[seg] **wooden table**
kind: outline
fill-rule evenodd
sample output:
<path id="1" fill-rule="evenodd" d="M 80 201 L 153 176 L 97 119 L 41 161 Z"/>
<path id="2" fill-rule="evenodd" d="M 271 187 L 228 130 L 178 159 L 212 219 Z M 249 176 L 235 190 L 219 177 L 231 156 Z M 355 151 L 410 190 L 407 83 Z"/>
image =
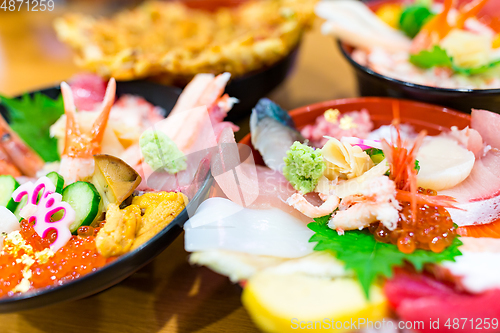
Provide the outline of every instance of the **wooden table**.
<path id="1" fill-rule="evenodd" d="M 81 300 L 18 313 L 0 315 L 0 332 L 204 332 L 253 332 L 257 331 L 240 302 L 241 288 L 231 283 L 225 278 L 202 267 L 191 267 L 187 261 L 188 253 L 184 251 L 182 235 L 166 250 L 150 264 L 118 285 L 97 295 Z M 79 69 L 73 65 L 71 52 L 57 41 L 50 25 L 54 13 L 5 13 L 0 10 L 0 94 L 13 95 L 38 88 L 53 85 L 69 77 Z M 353 73 L 341 56 L 332 40 L 319 34 L 319 21 L 314 30 L 305 35 L 295 70 L 285 83 L 269 96 L 287 109 L 325 100 L 356 96 Z"/>

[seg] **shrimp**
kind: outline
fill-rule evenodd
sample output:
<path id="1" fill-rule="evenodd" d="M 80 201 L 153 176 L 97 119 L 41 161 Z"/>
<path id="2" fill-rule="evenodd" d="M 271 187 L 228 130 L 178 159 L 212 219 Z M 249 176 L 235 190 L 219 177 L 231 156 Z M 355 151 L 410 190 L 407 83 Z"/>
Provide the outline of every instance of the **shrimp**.
<path id="1" fill-rule="evenodd" d="M 319 206 L 315 206 L 305 199 L 303 195 L 299 193 L 295 193 L 286 200 L 287 204 L 293 207 L 305 215 L 312 218 L 316 218 L 324 216 L 331 214 L 334 210 L 338 208 L 340 200 L 338 196 L 334 195 L 328 196 L 324 202 Z M 323 195 L 322 201 L 325 197 Z"/>
<path id="2" fill-rule="evenodd" d="M 225 127 L 236 129 L 234 124 L 222 121 L 236 100 L 226 94 L 222 95 L 226 84 L 231 76 L 228 72 L 215 77 L 211 74 L 199 74 L 186 86 L 166 120 L 151 123 L 155 130 L 161 131 L 169 136 L 183 153 L 187 155 L 193 152 L 203 151 L 217 145 L 217 139 Z M 149 168 L 144 165 L 139 144 L 129 146 L 120 157 L 126 161 L 141 175 L 144 180 L 148 178 L 145 171 Z M 200 160 L 189 162 L 196 164 L 204 158 L 200 153 Z M 148 188 L 141 184 L 140 189 Z M 194 177 L 193 174 L 186 178 Z"/>
<path id="3" fill-rule="evenodd" d="M 33 178 L 39 170 L 43 167 L 44 161 L 28 146 L 22 140 L 10 127 L 4 119 L 0 115 L 0 148 L 2 152 L 0 156 L 1 163 L 4 170 L 0 171 L 1 174 L 8 173 L 6 174 L 16 175 L 20 172 L 25 175 Z"/>
<path id="4" fill-rule="evenodd" d="M 80 127 L 75 118 L 76 114 L 76 108 L 74 102 L 73 94 L 69 85 L 64 82 L 60 85 L 63 97 L 66 117 L 66 133 L 64 150 L 61 159 L 61 163 L 59 172 L 64 178 L 67 184 L 90 177 L 94 170 L 94 164 L 93 155 L 99 153 L 101 148 L 101 144 L 112 106 L 114 102 L 116 90 L 116 83 L 112 77 L 108 84 L 104 100 L 101 106 L 101 113 L 92 126 L 90 133 L 82 133 Z"/>
<path id="5" fill-rule="evenodd" d="M 227 94 L 222 95 L 230 78 L 230 73 L 224 73 L 215 77 L 211 74 L 199 74 L 187 85 L 170 114 L 171 115 L 201 106 L 207 106 L 209 113 L 217 112 L 218 111 L 223 113 L 224 115 L 220 121 L 224 118 L 227 113 L 231 108 L 235 100 L 234 98 L 230 98 Z"/>
<path id="6" fill-rule="evenodd" d="M 18 177 L 21 176 L 21 173 L 17 167 L 15 166 L 10 158 L 0 145 L 0 174 L 3 175 L 10 175 L 14 177 Z"/>
<path id="7" fill-rule="evenodd" d="M 333 229 L 350 230 L 367 228 L 371 223 L 378 221 L 385 225 L 388 229 L 393 230 L 397 227 L 400 206 L 396 198 L 396 190 L 395 183 L 385 176 L 380 176 L 365 183 L 360 195 L 358 194 L 345 197 L 340 204 L 339 209 L 330 220 L 328 226 Z"/>
<path id="8" fill-rule="evenodd" d="M 448 15 L 453 7 L 453 0 L 444 0 L 444 8 L 442 12 L 437 15 L 424 25 L 421 30 L 413 40 L 410 51 L 412 53 L 417 53 L 422 50 L 426 49 L 442 40 L 453 28 L 461 29 L 463 28 L 467 19 L 476 15 L 484 6 L 488 0 L 476 0 L 469 3 L 460 9 L 454 24 L 450 24 L 448 20 Z"/>
<path id="9" fill-rule="evenodd" d="M 317 15 L 327 20 L 322 27 L 322 33 L 335 36 L 355 47 L 365 49 L 371 49 L 375 47 L 380 47 L 394 52 L 401 51 L 409 51 L 411 44 L 411 40 L 402 33 L 386 24 L 382 21 L 365 5 L 358 1 L 346 0 L 338 0 L 336 1 L 320 1 L 316 6 L 315 11 Z"/>

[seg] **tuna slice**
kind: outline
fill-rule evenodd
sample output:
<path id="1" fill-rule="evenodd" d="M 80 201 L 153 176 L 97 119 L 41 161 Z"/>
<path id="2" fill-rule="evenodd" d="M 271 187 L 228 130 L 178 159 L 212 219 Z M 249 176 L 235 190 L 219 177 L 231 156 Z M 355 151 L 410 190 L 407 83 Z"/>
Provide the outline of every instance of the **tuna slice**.
<path id="1" fill-rule="evenodd" d="M 471 124 L 471 128 L 477 130 L 486 144 L 491 146 L 492 148 L 496 148 L 500 149 L 500 136 L 498 133 L 498 129 L 500 129 L 500 116 L 499 114 L 484 110 L 476 110 L 472 110 Z"/>
<path id="2" fill-rule="evenodd" d="M 103 101 L 106 89 L 106 82 L 100 77 L 94 74 L 78 74 L 71 78 L 69 82 L 72 92 L 73 92 L 75 105 L 78 110 L 83 111 L 81 110 L 89 111 L 93 110 Z"/>
<path id="3" fill-rule="evenodd" d="M 460 293 L 446 285 L 426 276 L 401 272 L 397 272 L 394 277 L 385 284 L 384 290 L 390 304 L 394 309 L 397 315 L 404 321 L 410 321 L 416 325 L 417 321 L 419 326 L 415 331 L 422 332 L 475 332 L 474 328 L 481 327 L 483 332 L 491 332 L 498 331 L 491 326 L 491 318 L 500 318 L 500 304 L 497 300 L 500 296 L 500 290 L 496 289 L 480 294 L 470 294 Z M 458 325 L 453 326 L 455 318 L 460 318 Z M 484 323 L 484 318 L 490 318 L 490 325 Z M 462 318 L 468 318 L 465 322 Z"/>
<path id="4" fill-rule="evenodd" d="M 453 221 L 460 226 L 485 224 L 493 222 L 500 218 L 500 167 L 500 149 L 500 136 L 497 129 L 500 128 L 500 115 L 488 111 L 478 110 L 473 110 L 472 114 L 471 123 L 472 128 L 478 131 L 482 138 L 485 144 L 492 147 L 485 156 L 477 160 L 468 178 L 457 186 L 448 190 L 441 191 L 439 194 L 451 196 L 457 199 L 459 204 L 455 205 L 463 210 L 449 209 Z"/>

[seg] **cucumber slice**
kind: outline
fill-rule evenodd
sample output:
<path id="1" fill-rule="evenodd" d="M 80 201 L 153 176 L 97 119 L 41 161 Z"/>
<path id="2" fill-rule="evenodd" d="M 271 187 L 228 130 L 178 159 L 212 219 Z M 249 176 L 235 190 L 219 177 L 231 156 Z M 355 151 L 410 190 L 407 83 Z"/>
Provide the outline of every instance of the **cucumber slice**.
<path id="1" fill-rule="evenodd" d="M 4 206 L 12 212 L 15 211 L 19 203 L 14 201 L 12 197 L 13 192 L 21 185 L 15 180 L 15 178 L 9 175 L 0 175 L 0 206 Z"/>
<path id="2" fill-rule="evenodd" d="M 79 227 L 82 226 L 90 225 L 96 217 L 99 212 L 99 205 L 101 197 L 93 184 L 81 181 L 79 181 L 66 186 L 62 193 L 62 200 L 70 204 L 70 205 L 75 211 L 75 221 L 70 226 L 70 230 L 72 233 L 76 233 Z"/>
<path id="3" fill-rule="evenodd" d="M 46 175 L 52 182 L 55 185 L 56 189 L 56 193 L 58 193 L 62 194 L 63 189 L 64 185 L 64 178 L 56 172 L 54 171 L 52 172 L 51 172 Z"/>

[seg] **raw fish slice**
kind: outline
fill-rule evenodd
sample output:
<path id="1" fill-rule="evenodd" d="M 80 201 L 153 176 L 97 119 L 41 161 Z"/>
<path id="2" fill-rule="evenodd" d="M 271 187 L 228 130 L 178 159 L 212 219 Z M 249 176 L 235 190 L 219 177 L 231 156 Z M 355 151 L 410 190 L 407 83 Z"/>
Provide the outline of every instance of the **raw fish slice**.
<path id="1" fill-rule="evenodd" d="M 397 272 L 394 277 L 386 282 L 384 289 L 387 298 L 401 320 L 414 322 L 421 321 L 424 323 L 418 331 L 426 333 L 459 331 L 464 332 L 472 332 L 470 320 L 463 329 L 453 330 L 453 318 L 472 318 L 475 325 L 475 318 L 500 318 L 500 304 L 497 300 L 500 296 L 500 290 L 496 289 L 476 295 L 458 293 L 451 288 L 430 278 L 421 275 Z M 482 331 L 491 332 L 497 331 L 491 327 L 482 326 Z M 439 326 L 432 327 L 430 323 L 439 320 Z M 444 325 L 448 319 L 451 324 L 450 328 Z M 464 321 L 460 321 L 461 326 Z"/>
<path id="2" fill-rule="evenodd" d="M 500 165 L 500 150 L 494 149 L 488 152 L 486 156 L 475 162 L 472 172 L 466 180 L 457 186 L 451 189 L 439 192 L 440 195 L 447 195 L 456 198 L 459 203 L 454 205 L 462 210 L 452 209 L 448 209 L 454 223 L 460 226 L 480 225 L 494 222 L 500 218 L 500 168 L 497 167 Z"/>
<path id="3" fill-rule="evenodd" d="M 500 271 L 495 263 L 500 262 L 500 253 L 496 252 L 473 252 L 463 251 L 462 255 L 455 258 L 456 262 L 444 262 L 443 265 L 451 274 L 459 279 L 459 282 L 462 287 L 469 292 L 474 293 L 482 293 L 494 289 L 500 289 Z"/>
<path id="4" fill-rule="evenodd" d="M 277 208 L 289 214 L 306 223 L 312 222 L 312 219 L 304 215 L 286 203 L 287 198 L 296 192 L 290 184 L 282 174 L 267 167 L 257 165 L 253 170 L 244 164 L 242 164 L 243 169 L 247 175 L 246 179 L 254 179 L 255 184 L 258 184 L 258 187 L 241 187 L 245 189 L 245 191 L 242 195 L 245 197 L 258 197 L 246 207 L 248 208 L 257 209 L 266 209 Z M 212 196 L 223 197 L 227 197 L 224 193 L 224 191 L 218 191 Z M 240 193 L 235 191 L 236 195 Z M 219 178 L 219 183 L 222 181 Z"/>
<path id="5" fill-rule="evenodd" d="M 246 150 L 246 152 L 241 152 L 234 138 L 234 134 L 230 128 L 226 128 L 222 132 L 219 139 L 219 143 L 216 151 L 212 157 L 211 164 L 211 171 L 215 180 L 226 197 L 232 201 L 242 206 L 247 207 L 253 203 L 258 198 L 258 181 L 256 175 L 254 159 L 249 147 L 241 145 L 241 148 Z M 242 164 L 240 158 L 240 152 L 245 159 Z"/>
<path id="6" fill-rule="evenodd" d="M 256 209 L 266 209 L 277 208 L 305 222 L 312 222 L 312 220 L 288 205 L 286 201 L 290 196 L 296 192 L 292 186 L 280 172 L 271 169 L 267 167 L 255 165 L 249 146 L 239 145 L 237 148 L 233 133 L 230 128 L 226 128 L 222 132 L 219 138 L 219 153 L 224 157 L 216 164 L 212 163 L 212 173 L 225 196 L 234 202 L 249 208 Z M 224 168 L 235 168 L 238 178 L 238 183 L 235 182 L 233 176 L 227 177 L 218 176 L 225 173 Z M 240 157 L 241 156 L 246 159 L 241 164 Z"/>
<path id="7" fill-rule="evenodd" d="M 471 128 L 477 130 L 481 136 L 485 144 L 490 145 L 491 147 L 500 149 L 500 136 L 498 131 L 500 128 L 500 116 L 499 114 L 484 110 L 477 110 L 473 109 L 471 117 Z"/>
<path id="8" fill-rule="evenodd" d="M 497 221 L 500 217 L 500 196 L 496 196 L 489 199 L 471 202 L 455 204 L 455 206 L 461 209 L 461 210 L 449 208 L 448 211 L 454 223 L 461 227 L 464 226 L 468 226 L 483 225 Z"/>
<path id="9" fill-rule="evenodd" d="M 496 149 L 492 149 L 482 158 L 476 161 L 472 170 L 468 178 L 458 185 L 450 189 L 439 192 L 440 194 L 454 197 L 459 203 L 478 201 L 492 198 L 500 193 L 500 168 L 498 167 L 500 164 L 500 151 Z"/>
<path id="10" fill-rule="evenodd" d="M 84 73 L 86 74 L 79 74 L 74 76 L 70 79 L 69 84 L 73 93 L 75 106 L 80 111 L 90 111 L 96 109 L 104 99 L 106 88 L 106 83 L 99 75 Z"/>
<path id="11" fill-rule="evenodd" d="M 444 137 L 451 138 L 455 140 L 474 154 L 476 159 L 482 158 L 484 152 L 483 141 L 482 137 L 477 130 L 468 127 L 468 126 L 461 130 L 454 126 L 453 125 L 450 132 L 444 132 L 439 136 Z"/>
<path id="12" fill-rule="evenodd" d="M 485 145 L 489 145 L 493 148 L 487 152 L 485 156 L 475 162 L 474 166 L 471 173 L 468 178 L 457 186 L 448 190 L 442 191 L 438 194 L 452 196 L 460 203 L 455 206 L 464 210 L 449 209 L 450 214 L 454 222 L 460 226 L 468 226 L 478 224 L 485 224 L 494 222 L 500 218 L 500 167 L 500 152 L 497 147 L 500 147 L 500 137 L 498 134 L 498 128 L 500 128 L 500 115 L 484 110 L 472 110 L 471 127 L 479 133 Z M 492 232 L 484 230 L 487 234 Z"/>
<path id="13" fill-rule="evenodd" d="M 313 252 L 314 244 L 308 242 L 313 233 L 304 223 L 290 215 L 276 208 L 265 210 L 243 208 L 227 199 L 221 198 L 210 198 L 201 204 L 196 213 L 185 225 L 185 249 L 190 252 L 210 250 L 227 250 L 259 255 L 264 255 L 285 258 L 296 258 L 304 256 Z"/>
<path id="14" fill-rule="evenodd" d="M 250 126 L 252 142 L 253 146 L 260 152 L 266 165 L 272 169 L 281 171 L 284 165 L 283 159 L 286 155 L 286 152 L 295 141 L 303 142 L 305 138 L 296 130 L 294 122 L 288 113 L 267 98 L 262 98 L 257 104 L 253 110 L 250 119 Z"/>
<path id="15" fill-rule="evenodd" d="M 296 192 L 295 190 L 281 173 L 266 167 L 260 166 L 256 166 L 257 177 L 258 181 L 258 198 L 247 208 L 260 209 L 264 209 L 277 208 L 285 212 L 306 223 L 312 222 L 312 219 L 304 215 L 286 203 L 287 199 Z"/>
<path id="16" fill-rule="evenodd" d="M 411 273 L 397 269 L 393 278 L 387 281 L 384 287 L 384 290 L 389 302 L 390 306 L 397 309 L 406 301 L 410 301 L 429 296 L 438 298 L 443 297 L 447 297 L 455 294 L 455 291 L 449 286 L 439 282 L 423 274 Z"/>
<path id="17" fill-rule="evenodd" d="M 495 221 L 487 224 L 479 225 L 465 226 L 457 228 L 457 232 L 460 236 L 465 237 L 484 238 L 482 237 L 491 238 L 500 238 L 500 219 Z"/>

